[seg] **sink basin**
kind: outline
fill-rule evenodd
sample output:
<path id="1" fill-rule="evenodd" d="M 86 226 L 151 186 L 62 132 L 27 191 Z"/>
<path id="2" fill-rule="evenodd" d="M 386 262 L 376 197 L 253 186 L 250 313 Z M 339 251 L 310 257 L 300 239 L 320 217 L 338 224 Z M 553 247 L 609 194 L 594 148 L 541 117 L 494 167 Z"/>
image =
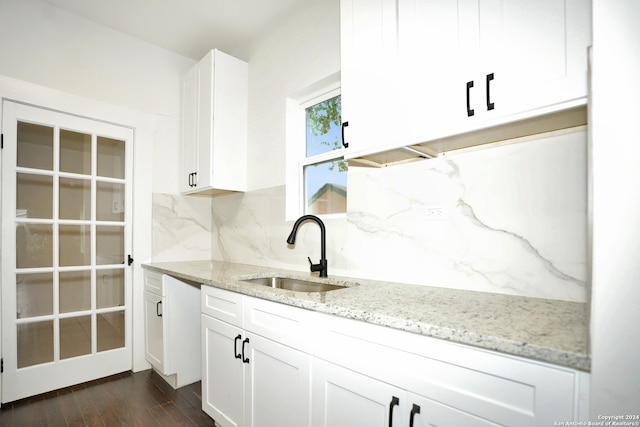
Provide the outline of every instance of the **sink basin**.
<path id="1" fill-rule="evenodd" d="M 258 277 L 260 278 L 241 279 L 241 281 L 269 287 L 288 290 L 298 292 L 325 292 L 335 290 L 344 289 L 347 287 L 321 282 L 314 282 L 301 279 L 278 277 Z"/>

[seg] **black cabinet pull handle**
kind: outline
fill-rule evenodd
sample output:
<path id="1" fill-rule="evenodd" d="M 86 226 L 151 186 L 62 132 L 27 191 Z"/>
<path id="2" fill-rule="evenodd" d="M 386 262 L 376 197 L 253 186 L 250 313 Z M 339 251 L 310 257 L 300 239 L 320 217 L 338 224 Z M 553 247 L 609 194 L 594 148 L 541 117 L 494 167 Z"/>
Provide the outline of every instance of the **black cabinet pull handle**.
<path id="1" fill-rule="evenodd" d="M 241 339 L 241 334 L 239 334 L 235 337 L 234 342 L 234 357 L 237 359 L 241 359 L 242 356 L 241 355 L 237 350 L 237 345 L 238 341 Z"/>
<path id="2" fill-rule="evenodd" d="M 486 75 L 486 98 L 487 110 L 493 110 L 494 108 L 494 104 L 495 103 L 491 102 L 491 97 L 490 82 L 494 80 L 494 73 L 491 73 Z"/>
<path id="3" fill-rule="evenodd" d="M 250 362 L 248 357 L 245 357 L 245 344 L 250 343 L 249 338 L 245 338 L 247 339 L 243 340 L 242 347 L 242 359 L 243 363 L 247 363 L 248 364 Z"/>
<path id="4" fill-rule="evenodd" d="M 475 112 L 474 113 L 474 109 L 471 109 L 470 104 L 470 89 L 474 87 L 474 82 L 470 81 L 466 83 L 466 105 L 467 113 L 468 117 L 473 116 Z"/>
<path id="5" fill-rule="evenodd" d="M 389 424 L 388 422 L 389 427 L 392 427 L 393 423 L 393 415 L 394 407 L 399 405 L 399 398 L 395 396 L 393 396 L 390 403 L 389 408 Z"/>
<path id="6" fill-rule="evenodd" d="M 346 148 L 348 148 L 349 144 L 350 143 L 345 142 L 345 126 L 346 128 L 349 124 L 348 121 L 342 123 L 341 131 L 342 133 L 342 145 Z"/>
<path id="7" fill-rule="evenodd" d="M 162 304 L 162 301 L 158 301 L 156 305 L 156 311 L 157 317 L 162 317 L 162 313 L 160 312 L 159 308 Z"/>
<path id="8" fill-rule="evenodd" d="M 191 187 L 196 187 L 197 185 L 196 180 L 197 172 L 193 172 L 189 174 L 189 184 L 187 184 Z"/>
<path id="9" fill-rule="evenodd" d="M 410 416 L 410 420 L 409 427 L 413 427 L 415 415 L 420 413 L 420 406 L 413 404 L 412 411 L 411 409 Z"/>

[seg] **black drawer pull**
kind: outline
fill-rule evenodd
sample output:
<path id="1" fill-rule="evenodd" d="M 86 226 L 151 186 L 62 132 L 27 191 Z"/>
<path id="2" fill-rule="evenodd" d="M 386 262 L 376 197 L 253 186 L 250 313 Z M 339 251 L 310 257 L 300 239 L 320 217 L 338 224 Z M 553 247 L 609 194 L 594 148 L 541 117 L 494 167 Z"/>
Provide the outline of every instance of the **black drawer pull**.
<path id="1" fill-rule="evenodd" d="M 237 346 L 238 342 L 241 338 L 241 334 L 239 334 L 235 337 L 234 342 L 234 357 L 237 359 L 241 359 L 242 356 L 241 355 L 237 350 Z"/>
<path id="2" fill-rule="evenodd" d="M 389 427 L 394 427 L 392 426 L 393 422 L 393 415 L 394 407 L 399 405 L 399 398 L 395 396 L 393 396 L 390 403 L 389 408 L 389 421 L 388 423 Z"/>
<path id="3" fill-rule="evenodd" d="M 346 148 L 348 148 L 349 144 L 350 143 L 345 142 L 345 126 L 346 128 L 349 124 L 348 121 L 342 123 L 341 131 L 342 133 L 342 145 Z"/>
<path id="4" fill-rule="evenodd" d="M 468 118 L 474 115 L 474 109 L 471 109 L 470 102 L 470 89 L 474 87 L 474 81 L 470 81 L 466 83 L 466 106 Z"/>
<path id="5" fill-rule="evenodd" d="M 490 85 L 492 80 L 493 82 L 494 78 L 494 73 L 491 73 L 486 75 L 486 98 L 487 110 L 493 110 L 495 107 L 493 102 L 491 102 L 491 92 Z"/>
<path id="6" fill-rule="evenodd" d="M 249 338 L 245 338 L 247 339 L 243 340 L 242 347 L 242 359 L 243 363 L 247 363 L 247 365 L 250 361 L 248 357 L 245 357 L 245 344 L 250 343 Z"/>
<path id="7" fill-rule="evenodd" d="M 162 301 L 158 301 L 156 305 L 156 311 L 157 317 L 162 317 L 162 312 L 160 310 L 160 306 L 162 305 Z"/>
<path id="8" fill-rule="evenodd" d="M 409 427 L 413 427 L 415 415 L 420 413 L 420 406 L 413 404 L 412 411 L 411 409 L 410 416 L 410 420 Z"/>

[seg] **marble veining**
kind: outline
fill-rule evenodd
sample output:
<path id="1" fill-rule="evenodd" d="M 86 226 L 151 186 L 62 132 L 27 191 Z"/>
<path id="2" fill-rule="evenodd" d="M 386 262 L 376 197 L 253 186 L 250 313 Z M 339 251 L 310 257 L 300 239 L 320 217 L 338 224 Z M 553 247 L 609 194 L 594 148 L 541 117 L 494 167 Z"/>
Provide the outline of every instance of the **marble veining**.
<path id="1" fill-rule="evenodd" d="M 436 287 L 333 276 L 327 281 L 348 286 L 344 289 L 323 293 L 302 293 L 270 288 L 242 281 L 242 279 L 274 275 L 320 281 L 312 274 L 269 267 L 213 261 L 190 261 L 186 262 L 167 262 L 144 264 L 146 268 L 177 277 L 281 303 L 441 339 L 586 371 L 590 370 L 590 360 L 587 350 L 587 306 L 583 303 Z"/>
<path id="2" fill-rule="evenodd" d="M 348 204 L 346 216 L 326 219 L 329 274 L 392 282 L 579 302 L 586 302 L 588 297 L 586 132 L 580 129 L 561 135 L 544 136 L 535 140 L 470 152 L 445 155 L 434 159 L 386 168 L 349 167 L 348 175 Z M 208 259 L 300 271 L 308 269 L 307 256 L 319 260 L 319 234 L 313 225 L 301 228 L 295 247 L 285 244 L 293 222 L 285 220 L 285 187 L 281 186 L 219 196 L 211 199 L 188 196 L 154 194 L 153 261 Z M 429 213 L 435 208 L 445 213 L 437 218 Z"/>

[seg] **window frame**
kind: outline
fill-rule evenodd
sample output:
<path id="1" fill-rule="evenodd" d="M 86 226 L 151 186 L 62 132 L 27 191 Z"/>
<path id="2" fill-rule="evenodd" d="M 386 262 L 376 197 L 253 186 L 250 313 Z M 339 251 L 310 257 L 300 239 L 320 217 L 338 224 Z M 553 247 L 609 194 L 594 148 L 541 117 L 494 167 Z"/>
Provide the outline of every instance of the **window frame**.
<path id="1" fill-rule="evenodd" d="M 332 98 L 341 94 L 340 73 L 336 73 L 286 99 L 286 147 L 285 220 L 293 221 L 305 213 L 305 196 L 304 167 L 309 165 L 344 158 L 344 147 L 310 157 L 306 157 L 306 108 Z M 324 218 L 346 217 L 346 212 L 341 213 L 325 214 L 318 215 Z"/>

